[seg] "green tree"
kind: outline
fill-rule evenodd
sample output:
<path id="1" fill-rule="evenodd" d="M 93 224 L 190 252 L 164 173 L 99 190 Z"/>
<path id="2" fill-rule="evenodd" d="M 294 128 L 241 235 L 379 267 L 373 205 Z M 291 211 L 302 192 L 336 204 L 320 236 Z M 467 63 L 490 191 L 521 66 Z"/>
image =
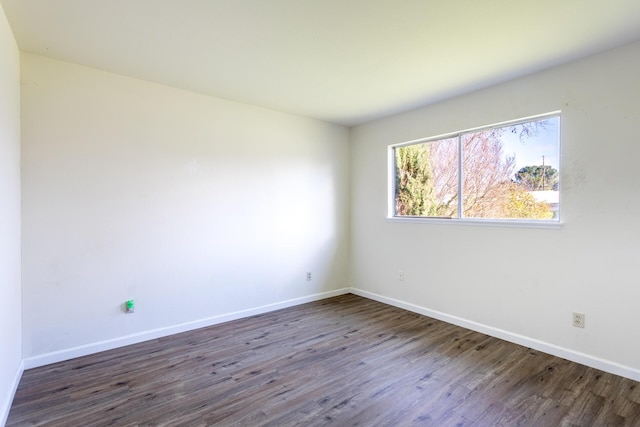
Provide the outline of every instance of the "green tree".
<path id="1" fill-rule="evenodd" d="M 433 175 L 429 159 L 429 152 L 426 144 L 417 144 L 395 148 L 396 173 L 396 196 L 395 201 L 396 215 L 403 216 L 431 216 L 435 210 L 436 206 L 433 193 Z"/>
<path id="2" fill-rule="evenodd" d="M 558 190 L 558 171 L 554 168 L 550 166 L 526 166 L 520 169 L 515 175 L 515 182 L 524 188 L 529 191 Z"/>

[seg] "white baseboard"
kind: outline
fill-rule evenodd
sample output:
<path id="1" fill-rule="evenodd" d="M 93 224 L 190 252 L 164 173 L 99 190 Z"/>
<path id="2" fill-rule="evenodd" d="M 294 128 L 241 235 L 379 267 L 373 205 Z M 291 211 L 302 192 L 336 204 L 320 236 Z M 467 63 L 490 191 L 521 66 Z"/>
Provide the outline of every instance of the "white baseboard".
<path id="1" fill-rule="evenodd" d="M 264 313 L 345 294 L 350 292 L 349 287 L 337 290 L 319 293 L 244 310 L 224 314 L 189 322 L 130 335 L 48 353 L 25 359 L 24 364 L 24 369 L 29 369 L 63 361 L 121 347 L 167 336 L 196 329 Z"/>
<path id="2" fill-rule="evenodd" d="M 640 382 L 640 370 L 636 369 L 586 354 L 517 334 L 433 310 L 402 301 L 359 289 L 355 288 L 349 288 L 350 293 L 370 299 L 443 321 L 452 324 L 511 342 L 584 365 Z"/>
<path id="3" fill-rule="evenodd" d="M 22 363 L 14 385 L 14 394 L 24 370 L 71 359 L 145 341 L 255 315 L 349 293 L 357 295 L 430 317 L 540 351 L 636 381 L 640 381 L 640 370 L 528 337 L 468 320 L 399 300 L 391 298 L 356 288 L 344 288 L 337 290 L 315 294 L 303 297 L 266 305 L 189 322 L 130 335 L 118 338 L 62 350 L 41 355 L 26 359 Z M 6 410 L 5 419 L 8 414 L 11 403 L 10 401 Z M 2 415 L 0 411 L 0 422 Z"/>
<path id="4" fill-rule="evenodd" d="M 9 394 L 5 402 L 0 402 L 0 426 L 5 426 L 7 421 L 13 400 L 24 371 L 24 361 L 21 361 L 19 365 Z"/>

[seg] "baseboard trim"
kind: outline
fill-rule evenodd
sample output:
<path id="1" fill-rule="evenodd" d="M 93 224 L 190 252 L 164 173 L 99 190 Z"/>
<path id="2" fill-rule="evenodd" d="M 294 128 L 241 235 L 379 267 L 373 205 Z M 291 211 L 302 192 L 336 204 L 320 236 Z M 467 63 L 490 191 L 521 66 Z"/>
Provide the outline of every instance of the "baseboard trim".
<path id="1" fill-rule="evenodd" d="M 349 288 L 350 293 L 370 299 L 443 321 L 452 324 L 511 342 L 584 365 L 640 382 L 640 370 L 636 369 L 590 355 L 565 348 L 552 344 L 482 324 L 399 300 L 356 288 Z"/>
<path id="2" fill-rule="evenodd" d="M 10 401 L 6 404 L 5 413 L 0 413 L 0 421 L 6 422 L 11 404 L 24 370 L 42 366 L 150 340 L 264 313 L 345 294 L 350 293 L 387 304 L 498 338 L 607 372 L 640 382 L 640 370 L 542 341 L 458 317 L 403 301 L 356 288 L 343 288 L 336 290 L 319 293 L 244 310 L 228 313 L 194 321 L 148 331 L 49 353 L 25 359 L 21 363 L 14 382 Z"/>
<path id="3" fill-rule="evenodd" d="M 264 313 L 349 293 L 350 288 L 341 289 L 319 293 L 244 310 L 233 312 L 162 328 L 142 332 L 126 336 L 52 352 L 28 358 L 23 361 L 24 365 L 23 369 L 29 369 L 63 361 L 125 346 L 205 327 Z"/>
<path id="4" fill-rule="evenodd" d="M 24 361 L 21 361 L 18 367 L 8 398 L 5 402 L 2 402 L 2 406 L 0 406 L 0 426 L 5 426 L 7 421 L 8 417 L 16 392 L 24 371 Z"/>

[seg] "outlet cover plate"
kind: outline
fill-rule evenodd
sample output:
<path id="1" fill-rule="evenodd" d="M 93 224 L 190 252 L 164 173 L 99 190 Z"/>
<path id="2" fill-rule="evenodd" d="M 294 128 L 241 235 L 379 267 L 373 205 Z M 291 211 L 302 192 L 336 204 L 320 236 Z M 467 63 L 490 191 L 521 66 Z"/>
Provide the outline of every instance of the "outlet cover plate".
<path id="1" fill-rule="evenodd" d="M 584 313 L 574 312 L 573 315 L 573 325 L 574 327 L 583 328 L 585 327 L 585 315 Z"/>

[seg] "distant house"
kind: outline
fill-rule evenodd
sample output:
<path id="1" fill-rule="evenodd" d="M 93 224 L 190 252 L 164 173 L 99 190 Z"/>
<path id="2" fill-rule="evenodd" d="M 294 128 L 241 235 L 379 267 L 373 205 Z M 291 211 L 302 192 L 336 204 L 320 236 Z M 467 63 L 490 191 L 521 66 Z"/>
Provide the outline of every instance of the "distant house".
<path id="1" fill-rule="evenodd" d="M 529 192 L 534 198 L 538 202 L 542 202 L 547 203 L 550 207 L 550 209 L 553 213 L 553 219 L 557 219 L 559 210 L 559 191 L 546 190 L 548 191 L 533 191 Z"/>

